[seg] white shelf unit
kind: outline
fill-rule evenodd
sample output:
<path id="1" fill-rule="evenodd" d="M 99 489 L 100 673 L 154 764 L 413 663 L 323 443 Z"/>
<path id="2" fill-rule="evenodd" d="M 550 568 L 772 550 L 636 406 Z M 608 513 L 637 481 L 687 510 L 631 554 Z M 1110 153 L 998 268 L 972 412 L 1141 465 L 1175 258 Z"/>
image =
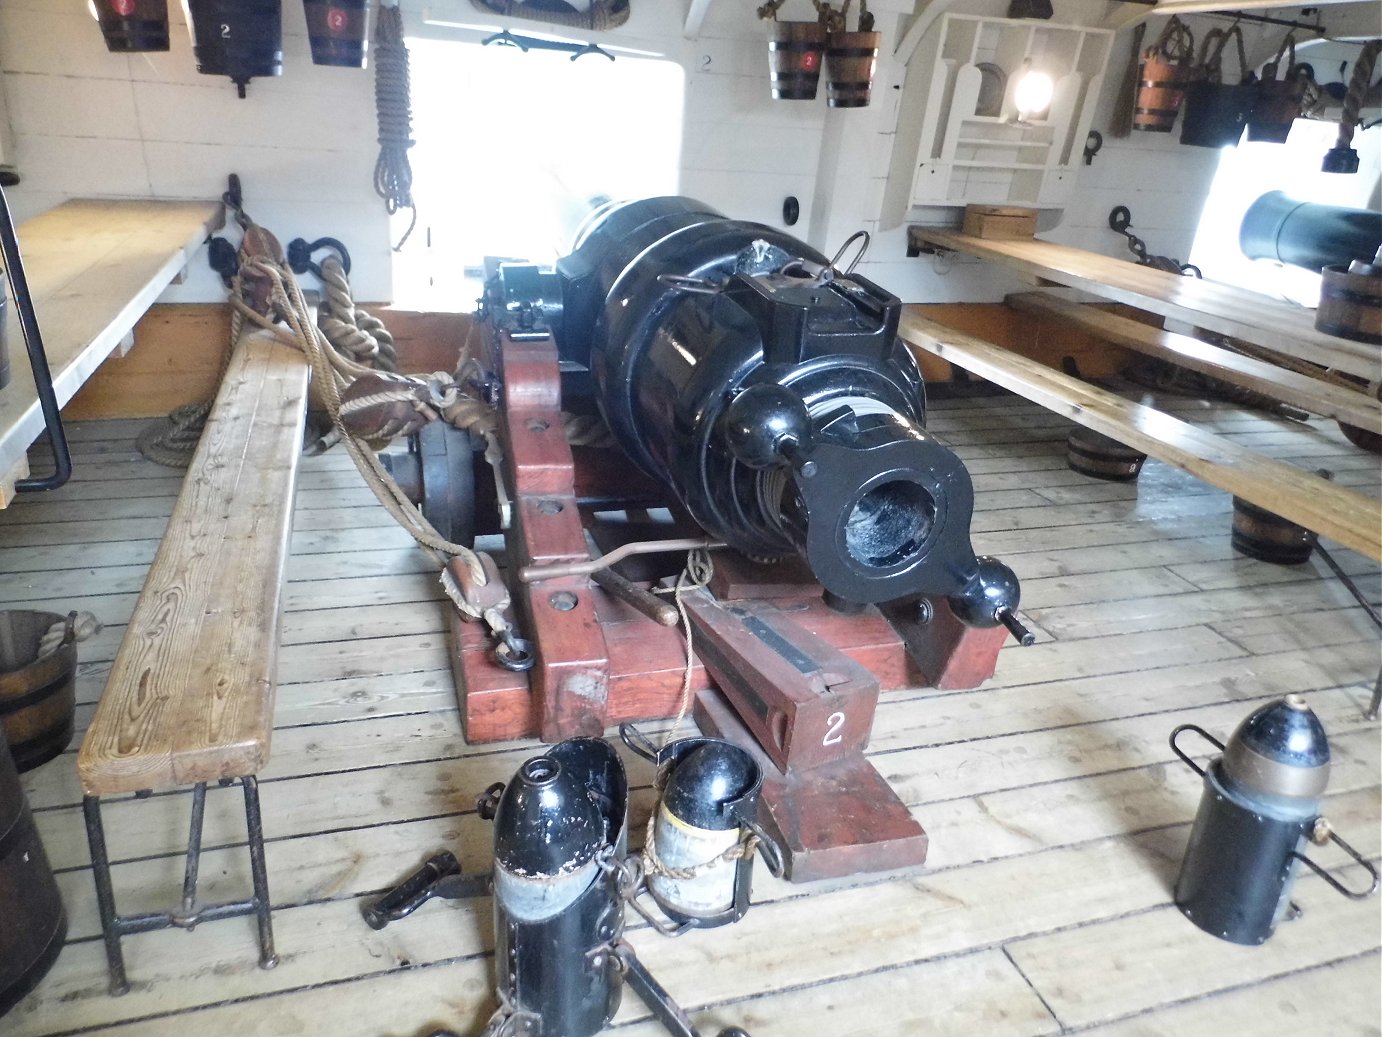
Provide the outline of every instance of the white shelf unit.
<path id="1" fill-rule="evenodd" d="M 1110 54 L 1112 30 L 1048 22 L 948 13 L 936 19 L 921 40 L 910 63 L 901 103 L 883 214 L 885 227 L 904 223 L 910 208 L 970 204 L 1009 204 L 1061 209 L 1071 193 Z M 1013 95 L 1018 76 L 1028 68 L 1048 73 L 1055 85 L 1051 106 L 1038 118 L 1019 122 Z M 1002 69 L 1006 77 L 998 114 L 976 115 L 983 77 L 980 65 L 988 62 Z"/>

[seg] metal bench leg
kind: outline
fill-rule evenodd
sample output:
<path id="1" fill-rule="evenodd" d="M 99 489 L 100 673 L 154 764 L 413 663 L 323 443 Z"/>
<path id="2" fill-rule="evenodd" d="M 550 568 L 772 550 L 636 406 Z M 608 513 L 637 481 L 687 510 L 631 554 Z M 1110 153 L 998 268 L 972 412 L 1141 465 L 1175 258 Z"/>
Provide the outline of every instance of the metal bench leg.
<path id="1" fill-rule="evenodd" d="M 112 996 L 121 996 L 129 991 L 121 945 L 121 933 L 118 925 L 108 855 L 100 811 L 99 797 L 87 795 L 83 799 L 83 808 L 110 977 L 109 992 Z"/>
<path id="2" fill-rule="evenodd" d="M 278 963 L 273 938 L 271 919 L 271 904 L 267 881 L 262 825 L 256 777 L 250 774 L 241 779 L 244 792 L 248 839 L 254 895 L 255 911 L 258 924 L 260 948 L 260 968 L 273 969 Z"/>

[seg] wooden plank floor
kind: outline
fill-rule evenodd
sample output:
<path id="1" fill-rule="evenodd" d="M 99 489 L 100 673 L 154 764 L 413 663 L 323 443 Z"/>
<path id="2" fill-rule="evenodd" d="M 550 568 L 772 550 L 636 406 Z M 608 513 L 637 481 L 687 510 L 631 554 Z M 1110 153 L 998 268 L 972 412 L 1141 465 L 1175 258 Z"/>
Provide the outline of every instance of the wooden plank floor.
<path id="1" fill-rule="evenodd" d="M 1190 720 L 1222 735 L 1263 699 L 1304 692 L 1330 731 L 1335 760 L 1327 813 L 1370 859 L 1381 856 L 1379 727 L 1361 717 L 1380 663 L 1378 632 L 1320 560 L 1287 570 L 1235 556 L 1228 543 L 1229 497 L 1155 461 L 1135 486 L 1089 481 L 1064 465 L 1065 420 L 1012 396 L 935 403 L 930 427 L 963 455 L 976 479 L 975 547 L 1005 559 L 1023 579 L 1023 612 L 1041 639 L 1035 648 L 1004 648 L 995 679 L 974 692 L 893 692 L 880 704 L 871 758 L 931 834 L 931 859 L 920 873 L 823 889 L 786 885 L 758 870 L 752 910 L 739 925 L 669 941 L 636 927 L 631 941 L 707 1033 L 738 1023 L 758 1037 L 1133 1035 L 1376 1035 L 1382 996 L 1378 900 L 1354 904 L 1307 877 L 1296 892 L 1305 913 L 1260 949 L 1237 948 L 1201 934 L 1172 907 L 1169 892 L 1200 792 L 1195 775 L 1174 760 L 1165 740 L 1173 726 Z M 374 502 L 341 452 L 305 461 L 298 493 L 272 761 L 261 782 L 280 967 L 259 971 L 249 919 L 127 938 L 131 993 L 109 999 L 72 751 L 26 776 L 26 787 L 71 915 L 71 940 L 50 977 L 0 1024 L 2 1035 L 350 1034 L 409 1037 L 441 1023 L 474 1033 L 492 1008 L 490 902 L 435 904 L 378 934 L 359 920 L 360 899 L 398 879 L 433 849 L 449 845 L 471 870 L 487 866 L 489 830 L 473 811 L 474 795 L 511 774 L 535 744 L 465 745 L 457 719 L 437 588 L 428 563 Z M 87 722 L 179 486 L 178 475 L 139 459 L 131 446 L 137 423 L 103 422 L 74 428 L 75 482 L 0 513 L 0 607 L 91 608 L 108 626 L 80 649 L 78 727 Z M 105 813 L 122 909 L 166 909 L 179 885 L 188 797 L 164 794 L 147 801 L 112 798 Z M 1323 421 L 1309 427 L 1170 398 L 1162 406 L 1280 458 L 1336 470 L 1340 481 L 1376 494 L 1380 467 Z M 203 890 L 209 898 L 248 890 L 243 823 L 235 791 L 209 795 Z M 1374 603 L 1382 595 L 1377 564 L 1341 548 L 1334 554 Z M 650 1037 L 661 1032 L 630 994 L 615 1023 L 622 1037 Z M 649 809 L 648 770 L 634 761 L 634 833 Z"/>

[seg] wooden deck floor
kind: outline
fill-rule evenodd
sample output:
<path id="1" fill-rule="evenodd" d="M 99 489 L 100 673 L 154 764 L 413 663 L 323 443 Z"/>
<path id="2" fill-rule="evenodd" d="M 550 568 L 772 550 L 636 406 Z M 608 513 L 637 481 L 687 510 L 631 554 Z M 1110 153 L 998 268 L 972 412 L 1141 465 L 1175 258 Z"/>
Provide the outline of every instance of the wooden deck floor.
<path id="1" fill-rule="evenodd" d="M 668 942 L 639 927 L 630 937 L 655 973 L 709 1034 L 738 1023 L 759 1037 L 1096 1034 L 1101 1037 L 1379 1034 L 1379 901 L 1347 902 L 1310 877 L 1296 887 L 1305 914 L 1256 950 L 1231 946 L 1200 933 L 1170 903 L 1170 889 L 1200 792 L 1195 775 L 1174 761 L 1165 739 L 1175 725 L 1190 720 L 1222 735 L 1263 699 L 1302 691 L 1328 727 L 1335 759 L 1327 814 L 1374 861 L 1380 856 L 1378 725 L 1361 717 L 1380 663 L 1377 631 L 1320 561 L 1284 569 L 1236 557 L 1228 544 L 1228 496 L 1153 461 L 1134 487 L 1092 481 L 1065 467 L 1063 419 L 1010 396 L 935 404 L 931 424 L 967 461 L 977 483 L 976 548 L 1004 558 L 1023 579 L 1023 612 L 1041 639 L 1036 647 L 1004 649 L 995 679 L 977 691 L 890 693 L 879 707 L 871 758 L 931 833 L 931 861 L 918 874 L 828 890 L 786 885 L 758 869 L 753 908 L 741 924 Z M 126 939 L 131 993 L 109 999 L 72 752 L 27 775 L 26 786 L 71 915 L 71 942 L 42 986 L 0 1023 L 0 1034 L 339 1034 L 410 1037 L 440 1023 L 475 1032 L 492 1007 L 490 903 L 436 904 L 378 934 L 359 920 L 359 898 L 394 881 L 435 848 L 450 846 L 471 870 L 488 866 L 488 826 L 473 814 L 474 794 L 512 773 L 534 744 L 465 745 L 458 725 L 437 590 L 427 559 L 393 526 L 340 453 L 306 461 L 299 484 L 272 764 L 261 778 L 280 967 L 260 972 L 248 919 Z M 0 513 L 0 607 L 90 608 L 108 625 L 80 650 L 78 726 L 90 716 L 181 479 L 135 455 L 133 422 L 107 422 L 74 428 L 75 482 Z M 163 794 L 148 801 L 112 800 L 105 813 L 122 910 L 168 908 L 180 881 L 188 798 Z M 1280 457 L 1337 470 L 1340 481 L 1377 491 L 1378 459 L 1349 447 L 1330 425 L 1303 431 L 1287 423 L 1181 401 L 1178 412 Z M 239 896 L 249 888 L 237 792 L 210 793 L 204 892 Z M 1380 595 L 1377 565 L 1343 549 L 1335 554 L 1375 603 Z M 662 1033 L 629 995 L 613 1030 L 624 1037 Z M 635 767 L 635 832 L 649 805 L 646 768 Z"/>

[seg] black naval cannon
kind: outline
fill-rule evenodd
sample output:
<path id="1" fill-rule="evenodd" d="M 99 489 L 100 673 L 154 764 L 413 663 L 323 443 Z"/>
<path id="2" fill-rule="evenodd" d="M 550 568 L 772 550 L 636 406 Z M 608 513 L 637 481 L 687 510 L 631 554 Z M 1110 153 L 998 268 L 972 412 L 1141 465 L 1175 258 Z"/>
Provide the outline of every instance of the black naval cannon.
<path id="1" fill-rule="evenodd" d="M 588 389 L 617 442 L 640 468 L 670 489 L 689 514 L 710 534 L 755 560 L 801 556 L 832 601 L 855 604 L 893 602 L 928 594 L 945 596 L 958 618 L 972 626 L 1008 625 L 1019 638 L 1030 638 L 1014 617 L 1020 587 L 1011 569 L 994 559 L 976 556 L 969 540 L 974 490 L 960 459 L 925 431 L 925 394 L 916 362 L 896 336 L 901 304 L 896 297 L 782 231 L 725 216 L 691 198 L 663 197 L 605 207 L 590 218 L 571 253 L 548 272 L 526 265 L 502 265 L 486 291 L 486 315 L 552 329 L 565 368 L 588 373 Z"/>

